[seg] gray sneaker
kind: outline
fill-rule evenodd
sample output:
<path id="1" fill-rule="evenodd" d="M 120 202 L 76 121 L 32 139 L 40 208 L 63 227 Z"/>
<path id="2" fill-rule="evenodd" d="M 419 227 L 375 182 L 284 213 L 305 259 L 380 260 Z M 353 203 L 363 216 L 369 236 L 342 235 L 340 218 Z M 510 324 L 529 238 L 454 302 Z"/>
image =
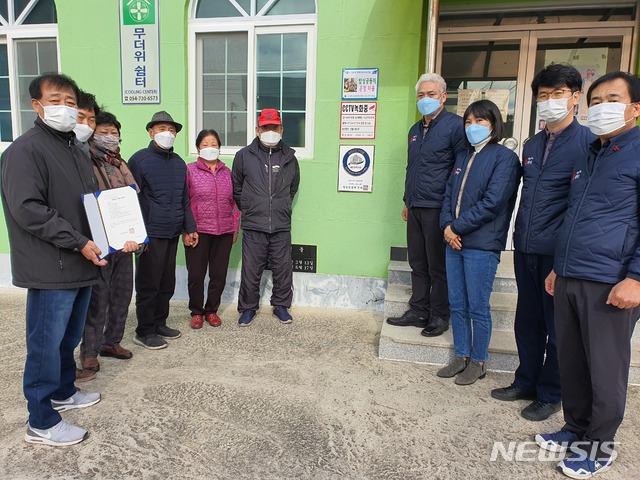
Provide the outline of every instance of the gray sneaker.
<path id="1" fill-rule="evenodd" d="M 145 348 L 154 350 L 166 348 L 168 345 L 166 341 L 159 335 L 154 333 L 144 336 L 134 335 L 133 342 L 138 345 L 145 347 Z"/>
<path id="2" fill-rule="evenodd" d="M 26 432 L 24 437 L 26 442 L 36 444 L 42 444 L 54 446 L 67 446 L 76 444 L 81 442 L 88 437 L 88 432 L 81 428 L 61 420 L 58 424 L 48 429 L 37 429 L 27 424 Z"/>
<path id="3" fill-rule="evenodd" d="M 101 397 L 100 393 L 86 393 L 82 392 L 78 389 L 72 396 L 65 400 L 57 400 L 51 399 L 51 404 L 55 411 L 62 412 L 73 409 L 84 408 L 94 405 L 100 401 Z"/>
<path id="4" fill-rule="evenodd" d="M 174 329 L 165 325 L 161 325 L 156 328 L 156 333 L 162 337 L 169 339 L 176 339 L 180 337 L 181 337 L 181 333 L 178 329 Z"/>
<path id="5" fill-rule="evenodd" d="M 437 372 L 437 376 L 443 378 L 451 378 L 463 371 L 464 371 L 467 365 L 467 360 L 463 357 L 454 357 L 447 366 L 444 367 Z"/>

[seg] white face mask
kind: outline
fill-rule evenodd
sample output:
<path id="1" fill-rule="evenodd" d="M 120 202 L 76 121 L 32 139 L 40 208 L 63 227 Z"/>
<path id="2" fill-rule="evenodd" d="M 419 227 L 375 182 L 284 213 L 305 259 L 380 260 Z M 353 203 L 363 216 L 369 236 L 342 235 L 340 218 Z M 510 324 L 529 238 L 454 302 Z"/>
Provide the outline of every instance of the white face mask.
<path id="1" fill-rule="evenodd" d="M 200 150 L 199 156 L 205 160 L 209 161 L 213 161 L 218 159 L 219 157 L 220 150 L 217 148 L 212 147 L 208 147 Z"/>
<path id="2" fill-rule="evenodd" d="M 94 131 L 86 124 L 77 124 L 73 130 L 75 134 L 78 141 L 83 143 L 87 141 L 92 135 Z"/>
<path id="3" fill-rule="evenodd" d="M 176 137 L 169 131 L 165 131 L 154 134 L 154 140 L 161 148 L 169 150 L 174 144 Z"/>
<path id="4" fill-rule="evenodd" d="M 634 116 L 628 120 L 625 120 L 624 115 L 627 104 L 616 102 L 605 102 L 593 106 L 588 109 L 588 117 L 587 121 L 588 127 L 595 136 L 602 136 L 611 133 L 623 127 L 628 123 L 635 120 Z"/>
<path id="5" fill-rule="evenodd" d="M 554 124 L 560 122 L 568 115 L 570 111 L 568 108 L 568 98 L 561 98 L 559 99 L 549 99 L 543 102 L 537 103 L 537 110 L 541 119 L 550 124 Z"/>
<path id="6" fill-rule="evenodd" d="M 78 110 L 75 108 L 69 107 L 65 105 L 50 105 L 44 106 L 39 102 L 38 102 L 42 107 L 44 111 L 44 115 L 43 122 L 55 130 L 62 132 L 69 132 L 73 130 L 77 123 Z"/>
<path id="7" fill-rule="evenodd" d="M 275 131 L 267 131 L 260 134 L 260 139 L 264 145 L 271 147 L 275 146 L 279 143 L 282 138 L 281 134 Z"/>

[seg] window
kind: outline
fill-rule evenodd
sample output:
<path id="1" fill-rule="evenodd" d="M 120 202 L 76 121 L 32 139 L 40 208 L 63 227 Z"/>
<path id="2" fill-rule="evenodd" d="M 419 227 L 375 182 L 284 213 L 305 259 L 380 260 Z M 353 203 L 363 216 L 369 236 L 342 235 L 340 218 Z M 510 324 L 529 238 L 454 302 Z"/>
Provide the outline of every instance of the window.
<path id="1" fill-rule="evenodd" d="M 57 15 L 54 0 L 0 0 L 0 143 L 10 142 L 32 126 L 35 115 L 31 107 L 31 100 L 28 88 L 32 79 L 43 73 L 58 71 L 57 32 Z"/>
<path id="2" fill-rule="evenodd" d="M 262 108 L 278 108 L 283 118 L 285 142 L 295 148 L 300 157 L 311 157 L 313 153 L 313 111 L 315 95 L 315 60 L 316 0 L 194 0 L 191 5 L 189 29 L 190 53 L 190 135 L 193 139 L 202 128 L 213 128 L 220 134 L 224 153 L 231 154 L 251 142 L 255 135 L 256 117 Z"/>

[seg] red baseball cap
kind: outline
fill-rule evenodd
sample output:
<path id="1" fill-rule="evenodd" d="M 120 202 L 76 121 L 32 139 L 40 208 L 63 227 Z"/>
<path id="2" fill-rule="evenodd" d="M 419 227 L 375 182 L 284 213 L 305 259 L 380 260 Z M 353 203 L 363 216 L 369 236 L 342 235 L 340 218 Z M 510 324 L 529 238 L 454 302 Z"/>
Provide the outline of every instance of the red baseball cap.
<path id="1" fill-rule="evenodd" d="M 258 118 L 258 126 L 271 125 L 282 125 L 282 121 L 277 109 L 265 108 L 261 112 Z"/>

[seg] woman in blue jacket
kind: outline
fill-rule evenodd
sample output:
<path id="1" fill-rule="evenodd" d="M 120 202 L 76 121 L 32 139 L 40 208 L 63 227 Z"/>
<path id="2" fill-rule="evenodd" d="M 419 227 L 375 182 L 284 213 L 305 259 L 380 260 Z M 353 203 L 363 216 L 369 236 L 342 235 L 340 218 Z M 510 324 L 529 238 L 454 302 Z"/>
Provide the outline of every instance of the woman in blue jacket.
<path id="1" fill-rule="evenodd" d="M 480 100 L 469 105 L 463 117 L 468 148 L 457 155 L 455 165 L 447 184 L 440 220 L 446 243 L 446 262 L 448 287 L 455 352 L 455 356 L 449 364 L 437 372 L 438 377 L 450 378 L 459 375 L 454 382 L 459 385 L 469 385 L 485 376 L 492 325 L 490 309 L 490 296 L 501 252 L 505 247 L 512 212 L 514 207 L 521 171 L 519 159 L 515 153 L 498 143 L 503 137 L 504 127 L 501 114 L 497 106 L 489 100 Z"/>

